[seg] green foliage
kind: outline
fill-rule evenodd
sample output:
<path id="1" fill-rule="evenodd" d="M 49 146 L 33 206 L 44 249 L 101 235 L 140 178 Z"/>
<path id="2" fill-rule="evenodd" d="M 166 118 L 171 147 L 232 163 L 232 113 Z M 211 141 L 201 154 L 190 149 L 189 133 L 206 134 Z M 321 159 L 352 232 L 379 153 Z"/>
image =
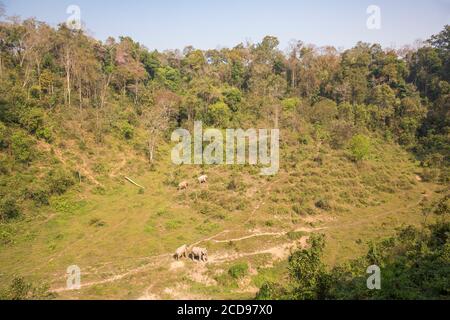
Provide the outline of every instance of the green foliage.
<path id="1" fill-rule="evenodd" d="M 218 102 L 214 104 L 209 106 L 208 110 L 208 114 L 209 124 L 222 128 L 226 128 L 228 125 L 231 118 L 231 112 L 228 106 L 223 102 Z"/>
<path id="2" fill-rule="evenodd" d="M 127 140 L 131 140 L 134 136 L 135 132 L 135 128 L 127 121 L 121 121 L 120 123 L 119 121 L 118 127 L 120 134 L 121 137 Z"/>
<path id="3" fill-rule="evenodd" d="M 74 185 L 75 181 L 74 176 L 66 171 L 62 169 L 56 169 L 50 171 L 47 176 L 46 179 L 50 193 L 52 194 L 61 195 L 67 191 L 70 187 Z"/>
<path id="4" fill-rule="evenodd" d="M 235 264 L 229 268 L 228 273 L 232 278 L 236 279 L 240 279 L 244 277 L 248 274 L 248 264 L 244 262 L 240 263 Z"/>
<path id="5" fill-rule="evenodd" d="M 44 112 L 39 108 L 32 108 L 28 110 L 24 110 L 23 114 L 21 115 L 20 122 L 24 129 L 33 134 L 35 134 L 38 130 L 39 129 L 43 127 L 44 123 Z"/>
<path id="6" fill-rule="evenodd" d="M 17 161 L 26 164 L 32 161 L 34 155 L 33 153 L 34 151 L 32 146 L 33 144 L 32 140 L 22 132 L 18 131 L 12 135 L 11 140 L 11 145 L 12 151 L 14 156 Z"/>
<path id="7" fill-rule="evenodd" d="M 167 88 L 173 91 L 177 90 L 180 84 L 181 79 L 179 71 L 168 66 L 160 68 L 158 68 L 156 72 L 156 77 L 157 81 Z"/>
<path id="8" fill-rule="evenodd" d="M 48 291 L 49 289 L 47 285 L 35 285 L 32 283 L 27 281 L 22 277 L 15 277 L 8 288 L 0 292 L 0 300 L 47 300 L 56 298 L 55 294 Z"/>
<path id="9" fill-rule="evenodd" d="M 7 197 L 0 200 L 0 221 L 7 221 L 13 219 L 14 219 L 20 216 L 20 210 L 16 200 L 12 197 Z"/>
<path id="10" fill-rule="evenodd" d="M 300 105 L 301 101 L 299 98 L 295 97 L 293 98 L 287 98 L 283 100 L 282 101 L 281 103 L 283 107 L 283 110 L 286 111 L 290 112 L 295 111 L 298 106 Z"/>
<path id="11" fill-rule="evenodd" d="M 364 135 L 358 134 L 353 137 L 350 141 L 349 146 L 350 151 L 352 156 L 355 161 L 361 161 L 367 159 L 370 153 L 371 149 L 371 142 L 370 138 Z"/>
<path id="12" fill-rule="evenodd" d="M 234 112 L 238 112 L 240 107 L 241 102 L 243 98 L 242 93 L 240 90 L 234 87 L 232 87 L 224 90 L 222 93 L 224 97 L 224 101 L 227 106 Z"/>
<path id="13" fill-rule="evenodd" d="M 4 123 L 2 122 L 0 122 L 0 150 L 7 147 L 8 143 L 8 129 Z"/>
<path id="14" fill-rule="evenodd" d="M 319 200 L 315 202 L 315 206 L 320 209 L 326 211 L 330 211 L 331 209 L 331 205 L 330 205 L 328 200 L 324 199 L 319 199 Z"/>
<path id="15" fill-rule="evenodd" d="M 284 286 L 280 284 L 264 283 L 255 298 L 264 300 L 275 299 L 294 299 L 298 300 L 329 299 L 361 300 L 370 299 L 448 299 L 450 292 L 450 283 L 448 277 L 450 261 L 450 223 L 443 220 L 421 230 L 411 227 L 403 228 L 395 237 L 387 239 L 377 244 L 370 244 L 367 254 L 359 258 L 340 265 L 335 266 L 332 270 L 327 271 L 321 259 L 324 247 L 324 241 L 323 236 L 316 236 L 311 239 L 311 248 L 294 252 L 289 259 L 290 286 Z M 381 269 L 382 278 L 381 290 L 368 290 L 366 282 L 368 276 L 366 272 L 367 267 L 374 264 L 378 265 Z"/>
<path id="16" fill-rule="evenodd" d="M 322 298 L 322 287 L 324 279 L 325 266 L 321 260 L 325 243 L 323 236 L 314 236 L 310 238 L 311 249 L 296 251 L 289 259 L 289 273 L 295 284 L 292 294 L 293 298 L 303 300 L 318 299 Z"/>

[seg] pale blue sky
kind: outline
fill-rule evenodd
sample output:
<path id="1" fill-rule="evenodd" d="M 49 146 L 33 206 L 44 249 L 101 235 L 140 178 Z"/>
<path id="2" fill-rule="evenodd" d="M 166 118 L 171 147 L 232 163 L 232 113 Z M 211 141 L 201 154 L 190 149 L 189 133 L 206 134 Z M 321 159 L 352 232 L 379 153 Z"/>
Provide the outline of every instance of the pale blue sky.
<path id="1" fill-rule="evenodd" d="M 417 39 L 426 39 L 441 30 L 445 24 L 450 24 L 450 0 L 310 0 L 208 0 L 122 0 L 0 0 L 5 6 L 8 15 L 19 15 L 23 17 L 35 17 L 54 26 L 67 19 L 66 9 L 70 5 L 78 5 L 81 9 L 82 19 L 92 36 L 104 41 L 108 36 L 128 35 L 151 49 L 181 49 L 188 45 L 203 49 L 222 47 L 230 47 L 247 40 L 258 42 L 266 35 L 277 36 L 281 42 L 280 48 L 285 49 L 290 39 L 297 39 L 309 43 L 347 48 L 353 46 L 357 41 L 376 42 L 386 46 L 399 46 L 412 43 Z M 373 4 L 381 7 L 382 26 L 381 30 L 368 30 L 366 26 L 367 15 L 366 8 Z"/>

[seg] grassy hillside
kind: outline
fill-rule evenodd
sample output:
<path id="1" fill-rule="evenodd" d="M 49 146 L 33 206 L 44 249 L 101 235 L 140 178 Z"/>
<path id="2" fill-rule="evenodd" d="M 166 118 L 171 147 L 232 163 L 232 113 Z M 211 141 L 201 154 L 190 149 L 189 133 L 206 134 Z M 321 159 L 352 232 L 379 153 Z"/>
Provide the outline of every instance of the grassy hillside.
<path id="1" fill-rule="evenodd" d="M 420 170 L 407 153 L 397 146 L 383 142 L 377 143 L 370 159 L 362 164 L 355 163 L 347 158 L 344 152 L 311 143 L 294 150 L 287 145 L 283 151 L 295 156 L 283 161 L 280 173 L 272 178 L 259 176 L 252 167 L 212 166 L 208 167 L 168 165 L 169 146 L 161 148 L 159 161 L 150 167 L 143 157 L 125 149 L 115 151 L 113 138 L 110 147 L 90 153 L 90 143 L 84 146 L 86 153 L 81 152 L 76 144 L 68 142 L 64 148 L 53 147 L 52 153 L 44 143 L 37 146 L 43 154 L 53 154 L 62 168 L 68 171 L 76 165 L 86 173 L 66 194 L 50 196 L 49 204 L 21 219 L 2 226 L 3 245 L 0 254 L 3 285 L 8 285 L 16 274 L 37 282 L 45 282 L 63 298 L 217 298 L 252 297 L 264 281 L 283 276 L 287 257 L 292 247 L 305 245 L 311 233 L 325 233 L 328 240 L 326 260 L 330 266 L 363 253 L 368 241 L 391 235 L 400 225 L 421 223 L 424 218 L 421 211 L 422 205 L 436 197 L 437 185 L 417 181 Z M 171 255 L 179 245 L 196 243 L 207 246 L 211 258 L 207 265 L 187 261 L 175 262 Z M 82 270 L 82 290 L 64 292 L 66 267 L 77 264 Z M 231 267 L 244 263 L 249 269 L 236 279 L 228 273 Z M 177 191 L 176 182 L 185 179 L 194 183 L 188 190 Z M 193 182 L 203 172 L 211 178 L 207 185 L 198 185 Z M 124 180 L 124 176 L 130 177 L 146 188 L 142 190 Z M 316 158 L 317 151 L 322 156 L 319 164 Z"/>

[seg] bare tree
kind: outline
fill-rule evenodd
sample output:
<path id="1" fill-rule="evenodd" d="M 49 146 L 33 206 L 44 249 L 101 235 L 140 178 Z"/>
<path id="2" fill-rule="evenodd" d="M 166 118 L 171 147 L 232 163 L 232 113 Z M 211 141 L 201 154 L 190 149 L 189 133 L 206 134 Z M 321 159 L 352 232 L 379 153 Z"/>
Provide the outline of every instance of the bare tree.
<path id="1" fill-rule="evenodd" d="M 174 111 L 175 106 L 180 102 L 180 98 L 175 94 L 169 91 L 164 90 L 156 93 L 155 98 L 155 104 L 143 111 L 143 122 L 148 134 L 148 155 L 150 163 L 153 163 L 156 146 L 163 134 L 169 127 L 170 121 Z"/>

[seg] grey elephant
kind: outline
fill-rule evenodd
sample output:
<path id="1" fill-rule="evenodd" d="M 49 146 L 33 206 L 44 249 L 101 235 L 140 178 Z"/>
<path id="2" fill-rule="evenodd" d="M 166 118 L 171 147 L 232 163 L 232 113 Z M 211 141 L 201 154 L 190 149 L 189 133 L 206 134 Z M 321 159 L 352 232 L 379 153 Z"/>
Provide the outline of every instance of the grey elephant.
<path id="1" fill-rule="evenodd" d="M 207 262 L 208 258 L 208 254 L 207 249 L 203 248 L 195 247 L 191 250 L 190 256 L 194 261 L 196 260 L 204 262 Z"/>
<path id="2" fill-rule="evenodd" d="M 177 260 L 184 257 L 186 258 L 187 254 L 187 245 L 182 245 L 184 246 L 179 247 L 176 251 L 174 255 L 174 258 Z"/>

